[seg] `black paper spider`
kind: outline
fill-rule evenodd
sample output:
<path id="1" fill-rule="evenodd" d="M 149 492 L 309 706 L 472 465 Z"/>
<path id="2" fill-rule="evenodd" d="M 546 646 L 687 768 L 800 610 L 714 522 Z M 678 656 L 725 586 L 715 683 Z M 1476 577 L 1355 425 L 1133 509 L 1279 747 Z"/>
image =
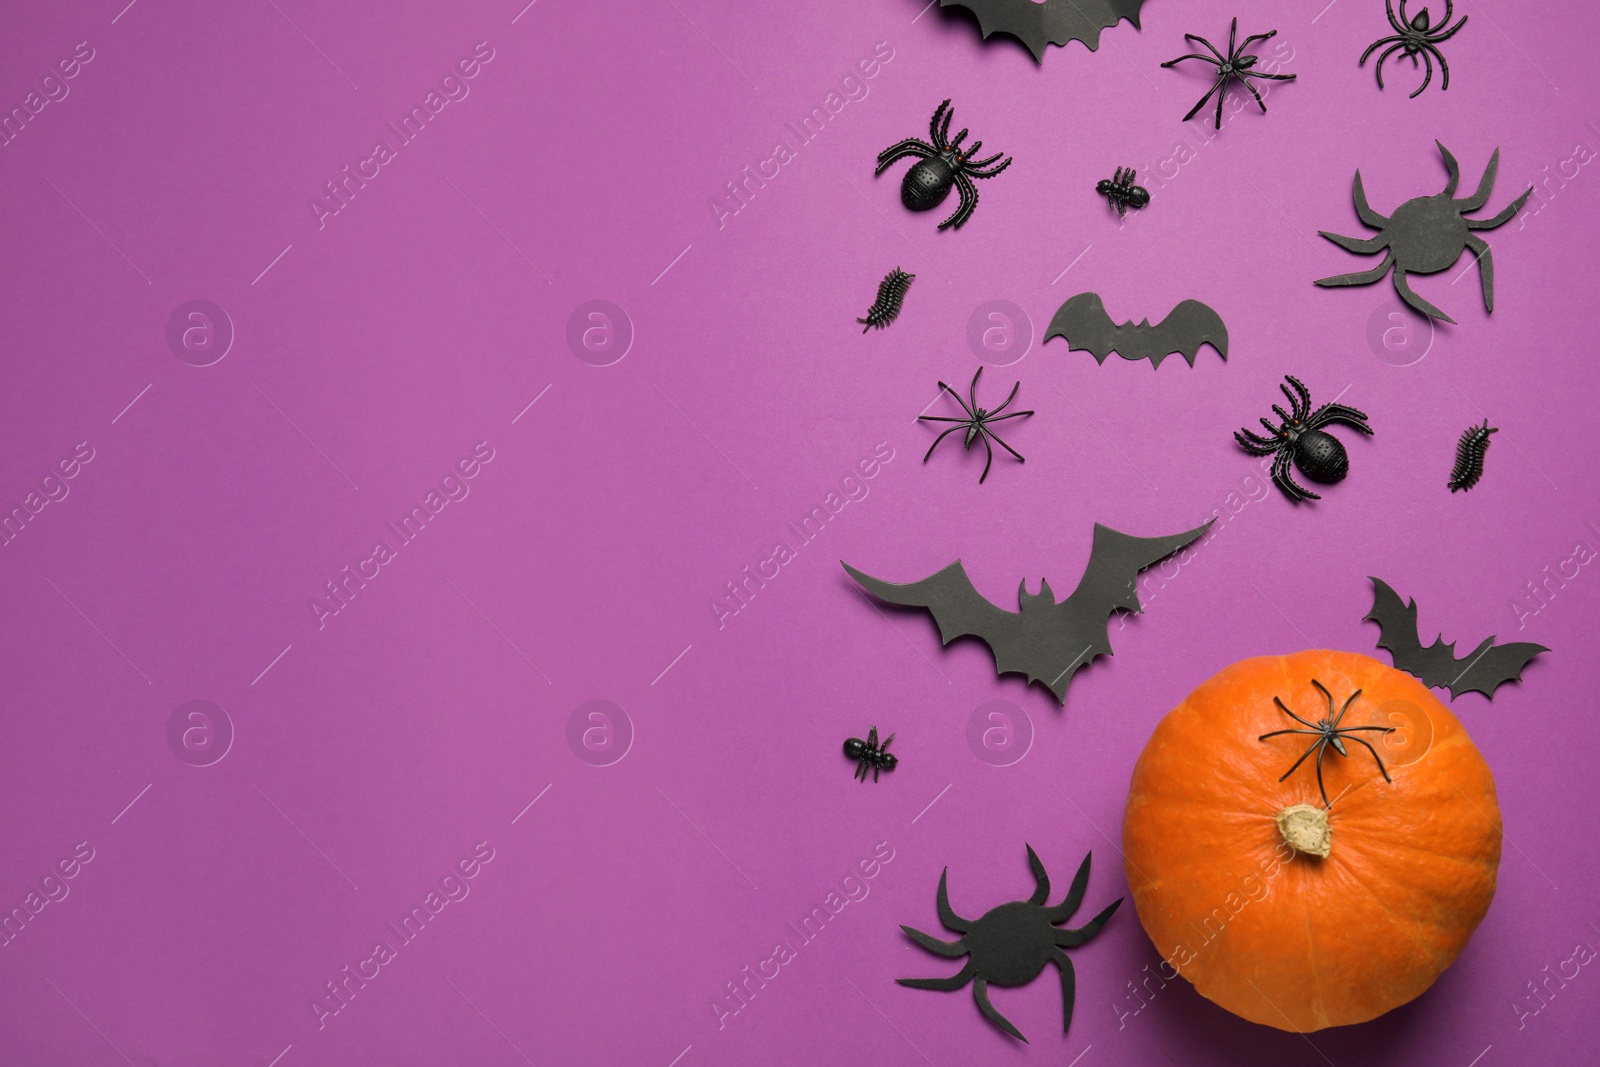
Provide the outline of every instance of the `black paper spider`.
<path id="1" fill-rule="evenodd" d="M 1274 483 L 1294 502 L 1321 497 L 1295 483 L 1290 470 L 1291 461 L 1308 479 L 1325 484 L 1337 483 L 1347 475 L 1348 456 L 1341 442 L 1320 427 L 1341 422 L 1367 435 L 1374 434 L 1362 411 L 1336 403 L 1325 404 L 1310 415 L 1310 394 L 1296 377 L 1286 376 L 1287 382 L 1295 388 L 1293 394 L 1285 384 L 1279 387 L 1291 403 L 1292 411 L 1286 412 L 1278 405 L 1271 406 L 1282 422 L 1276 429 L 1266 417 L 1259 420 L 1270 434 L 1265 438 L 1244 428 L 1236 432 L 1235 437 L 1240 446 L 1253 455 L 1276 455 L 1271 474 Z"/>
<path id="2" fill-rule="evenodd" d="M 1276 35 L 1277 30 L 1248 36 L 1243 42 L 1235 45 L 1238 18 L 1234 17 L 1230 31 L 1229 48 L 1226 58 L 1205 38 L 1190 34 L 1184 34 L 1186 39 L 1204 46 L 1212 55 L 1189 53 L 1160 65 L 1167 69 L 1184 60 L 1195 59 L 1214 64 L 1216 68 L 1217 83 L 1183 118 L 1188 121 L 1203 108 L 1213 94 L 1217 95 L 1215 128 L 1220 131 L 1226 87 L 1230 80 L 1236 80 L 1249 91 L 1265 115 L 1266 109 L 1263 99 L 1247 79 L 1294 80 L 1296 76 L 1258 72 L 1252 69 L 1259 60 L 1259 56 L 1242 54 L 1254 42 L 1267 40 Z"/>
<path id="3" fill-rule="evenodd" d="M 1349 251 L 1369 254 L 1388 249 L 1384 261 L 1371 270 L 1316 280 L 1318 286 L 1331 287 L 1367 284 L 1381 280 L 1393 266 L 1395 291 L 1409 305 L 1424 314 L 1453 324 L 1455 320 L 1413 292 L 1406 280 L 1406 273 L 1433 274 L 1453 266 L 1465 248 L 1474 251 L 1480 270 L 1480 283 L 1486 309 L 1492 313 L 1494 269 L 1490 246 L 1470 231 L 1496 229 L 1510 220 L 1531 195 L 1532 186 L 1499 214 L 1488 220 L 1464 218 L 1465 213 L 1481 209 L 1489 199 L 1498 169 L 1498 149 L 1493 153 L 1476 192 L 1469 199 L 1453 199 L 1460 178 L 1457 159 L 1440 143 L 1436 142 L 1449 174 L 1445 189 L 1438 195 L 1407 200 L 1388 218 L 1374 212 L 1368 204 L 1359 170 L 1354 175 L 1353 200 L 1360 221 L 1383 232 L 1365 241 L 1320 230 L 1321 235 Z"/>
<path id="4" fill-rule="evenodd" d="M 1006 401 L 991 411 L 979 407 L 974 393 L 983 368 L 980 366 L 974 376 L 969 390 L 970 404 L 942 380 L 938 383 L 941 389 L 956 399 L 966 413 L 966 418 L 919 416 L 919 421 L 952 422 L 958 424 L 940 432 L 923 458 L 926 463 L 940 442 L 951 433 L 964 428 L 967 432 L 963 447 L 969 450 L 976 440 L 982 440 L 988 453 L 985 466 L 979 480 L 981 485 L 987 477 L 993 457 L 992 448 L 989 443 L 991 439 L 1021 462 L 1026 460 L 996 435 L 989 424 L 1014 417 L 1031 416 L 1033 411 L 1019 411 L 1003 415 L 999 414 L 1013 401 L 1020 387 L 1020 381 L 1016 383 Z"/>
<path id="5" fill-rule="evenodd" d="M 1447 90 L 1449 81 L 1449 68 L 1444 56 L 1436 45 L 1454 35 L 1467 22 L 1467 15 L 1453 26 L 1447 26 L 1453 15 L 1452 0 L 1445 0 L 1445 15 L 1438 28 L 1432 27 L 1429 12 L 1426 7 L 1413 18 L 1407 19 L 1406 0 L 1401 0 L 1398 17 L 1391 0 L 1386 0 L 1387 18 L 1397 34 L 1377 40 L 1364 52 L 1358 65 L 1362 67 L 1374 51 L 1385 45 L 1389 45 L 1379 57 L 1376 66 L 1377 83 L 1380 89 L 1384 88 L 1382 70 L 1384 61 L 1395 51 L 1403 49 L 1403 55 L 1412 58 L 1414 67 L 1418 65 L 1418 55 L 1427 66 L 1424 81 L 1409 97 L 1414 98 L 1426 89 L 1433 76 L 1432 56 L 1438 59 L 1442 73 L 1441 91 Z"/>
<path id="6" fill-rule="evenodd" d="M 1141 209 L 1149 203 L 1150 197 L 1148 190 L 1133 184 L 1136 173 L 1135 169 L 1118 167 L 1113 178 L 1101 180 L 1096 187 L 1097 193 L 1107 197 L 1109 201 L 1117 210 L 1119 218 L 1124 216 L 1127 208 Z"/>
<path id="7" fill-rule="evenodd" d="M 1070 1028 L 1075 1000 L 1075 974 L 1073 962 L 1062 949 L 1080 946 L 1098 933 L 1122 902 L 1120 897 L 1079 929 L 1064 929 L 1054 926 L 1071 918 L 1081 904 L 1089 877 L 1092 853 L 1085 857 L 1063 902 L 1054 908 L 1045 906 L 1050 887 L 1046 870 L 1030 845 L 1027 849 L 1029 863 L 1036 880 L 1036 890 L 1028 900 L 999 905 L 974 922 L 957 916 L 949 904 L 947 890 L 948 867 L 941 875 L 936 901 L 939 918 L 946 928 L 964 935 L 954 942 L 945 942 L 905 925 L 901 927 L 908 937 L 932 953 L 947 958 L 968 957 L 960 972 L 948 978 L 922 979 L 897 979 L 898 984 L 914 988 L 947 991 L 959 990 L 972 980 L 975 1001 L 984 1015 L 999 1028 L 1019 1040 L 1028 1041 L 1016 1027 L 995 1009 L 988 997 L 987 986 L 1014 987 L 1032 982 L 1049 962 L 1057 965 L 1061 974 L 1063 1006 L 1063 1033 Z"/>
<path id="8" fill-rule="evenodd" d="M 1356 689 L 1335 716 L 1331 692 L 1314 678 L 1311 683 L 1326 697 L 1328 704 L 1328 715 L 1314 723 L 1300 717 L 1275 696 L 1273 701 L 1279 709 L 1307 729 L 1290 728 L 1260 735 L 1260 741 L 1287 734 L 1309 735 L 1318 738 L 1278 781 L 1285 781 L 1313 752 L 1317 753 L 1316 770 L 1319 789 L 1326 809 L 1332 808 L 1323 783 L 1322 767 L 1323 759 L 1329 746 L 1342 757 L 1350 756 L 1344 744 L 1346 739 L 1363 745 L 1372 753 L 1386 781 L 1392 781 L 1376 749 L 1368 741 L 1353 735 L 1360 731 L 1394 732 L 1396 728 L 1372 725 L 1345 728 L 1339 725 L 1347 711 L 1362 691 Z"/>
<path id="9" fill-rule="evenodd" d="M 958 229 L 970 216 L 978 201 L 978 193 L 971 178 L 991 178 L 1003 171 L 1013 160 L 1009 157 L 992 169 L 985 169 L 1001 158 L 1002 152 L 981 160 L 972 160 L 983 143 L 979 140 L 963 152 L 959 146 L 969 131 L 963 127 L 952 142 L 947 137 L 953 111 L 947 98 L 936 110 L 930 123 L 930 143 L 913 138 L 903 140 L 878 154 L 875 176 L 903 157 L 914 156 L 920 159 L 904 176 L 901 189 L 902 202 L 909 209 L 915 211 L 930 210 L 944 201 L 953 186 L 959 190 L 961 203 L 956 212 L 939 225 L 940 230 L 953 226 Z"/>
<path id="10" fill-rule="evenodd" d="M 876 783 L 880 770 L 891 771 L 897 766 L 898 760 L 896 756 L 886 750 L 896 735 L 892 734 L 879 745 L 877 728 L 874 726 L 870 728 L 867 740 L 853 737 L 847 739 L 843 745 L 844 754 L 849 758 L 859 763 L 854 777 L 864 782 L 869 768 L 872 772 L 873 779 Z"/>

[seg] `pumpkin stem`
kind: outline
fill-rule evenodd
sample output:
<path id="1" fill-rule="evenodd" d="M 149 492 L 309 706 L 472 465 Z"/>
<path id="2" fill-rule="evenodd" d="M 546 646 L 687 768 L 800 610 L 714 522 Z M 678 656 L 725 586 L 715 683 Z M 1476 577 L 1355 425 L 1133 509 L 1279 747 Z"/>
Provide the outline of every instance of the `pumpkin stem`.
<path id="1" fill-rule="evenodd" d="M 1326 810 L 1308 804 L 1297 804 L 1282 810 L 1276 817 L 1276 825 L 1284 841 L 1299 854 L 1326 858 L 1331 852 L 1331 834 Z"/>

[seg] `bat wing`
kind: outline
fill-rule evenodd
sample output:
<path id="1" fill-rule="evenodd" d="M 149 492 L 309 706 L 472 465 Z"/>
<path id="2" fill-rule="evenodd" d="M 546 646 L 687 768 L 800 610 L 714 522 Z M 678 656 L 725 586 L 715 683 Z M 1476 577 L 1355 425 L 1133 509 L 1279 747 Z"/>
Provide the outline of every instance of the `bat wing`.
<path id="1" fill-rule="evenodd" d="M 977 19 L 984 39 L 996 34 L 1008 34 L 1020 40 L 1039 63 L 1048 44 L 1063 45 L 1078 39 L 1092 52 L 1098 49 L 1101 31 L 1112 27 L 1125 17 L 1138 29 L 1141 8 L 1145 0 L 1047 0 L 1043 4 L 1031 0 L 940 0 L 941 7 L 957 6 L 968 9 Z"/>
<path id="2" fill-rule="evenodd" d="M 1544 646 L 1526 641 L 1496 645 L 1493 636 L 1486 639 L 1467 657 L 1457 658 L 1454 654 L 1455 642 L 1443 642 L 1442 635 L 1430 646 L 1421 646 L 1417 628 L 1417 609 L 1414 599 L 1403 602 L 1398 594 L 1382 580 L 1372 577 L 1374 585 L 1374 607 L 1364 619 L 1377 622 L 1381 628 L 1378 646 L 1389 650 L 1395 667 L 1413 674 L 1427 686 L 1450 689 L 1452 701 L 1466 691 L 1478 691 L 1490 699 L 1500 684 L 1520 678 L 1522 669 L 1540 652 L 1550 651 Z"/>
<path id="3" fill-rule="evenodd" d="M 840 561 L 843 567 L 857 583 L 880 600 L 900 606 L 923 608 L 935 617 L 944 645 L 964 636 L 977 636 L 991 649 L 998 673 L 1024 673 L 1030 681 L 1048 682 L 1059 673 L 1063 642 L 1048 612 L 1031 617 L 998 608 L 977 592 L 959 559 L 926 579 L 906 584 L 889 583 L 863 573 Z"/>
<path id="4" fill-rule="evenodd" d="M 1176 352 L 1184 356 L 1187 363 L 1192 367 L 1202 345 L 1210 344 L 1226 362 L 1228 351 L 1228 334 L 1225 324 L 1215 310 L 1198 300 L 1184 299 L 1153 329 L 1145 347 L 1149 356 L 1157 366 L 1166 355 Z"/>
<path id="5" fill-rule="evenodd" d="M 1101 524 L 1095 525 L 1090 559 L 1074 592 L 1054 610 L 1068 650 L 1061 674 L 1051 681 L 1051 688 L 1062 702 L 1072 674 L 1097 656 L 1114 654 L 1109 641 L 1107 620 L 1117 610 L 1140 612 L 1136 581 L 1139 572 L 1196 541 L 1212 524 L 1213 520 L 1193 530 L 1166 537 L 1142 538 L 1128 535 Z"/>
<path id="6" fill-rule="evenodd" d="M 1089 351 L 1101 365 L 1109 354 L 1116 349 L 1121 331 L 1112 321 L 1106 311 L 1102 300 L 1095 292 L 1076 294 L 1060 306 L 1051 321 L 1041 344 L 1057 336 L 1066 337 L 1070 350 Z M 1033 0 L 1022 0 L 1031 4 Z"/>

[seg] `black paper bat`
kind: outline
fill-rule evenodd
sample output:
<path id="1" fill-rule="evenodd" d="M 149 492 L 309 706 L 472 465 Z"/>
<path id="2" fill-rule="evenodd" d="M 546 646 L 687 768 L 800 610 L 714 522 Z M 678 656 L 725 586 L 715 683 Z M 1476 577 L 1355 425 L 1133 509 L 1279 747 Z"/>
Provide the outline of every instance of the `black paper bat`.
<path id="1" fill-rule="evenodd" d="M 1181 301 L 1158 325 L 1152 326 L 1147 318 L 1137 325 L 1131 321 L 1118 325 L 1111 320 L 1099 295 L 1089 292 L 1071 297 L 1056 311 L 1041 344 L 1057 336 L 1067 337 L 1070 350 L 1089 351 L 1101 365 L 1113 350 L 1127 360 L 1149 359 L 1156 369 L 1169 354 L 1180 353 L 1192 368 L 1202 345 L 1209 344 L 1226 360 L 1228 345 L 1228 330 L 1217 312 L 1200 301 L 1189 299 Z"/>
<path id="2" fill-rule="evenodd" d="M 1145 0 L 1046 0 L 1042 4 L 1030 0 L 940 0 L 941 7 L 957 6 L 968 9 L 977 18 L 984 40 L 997 33 L 1016 37 L 1030 50 L 1037 62 L 1041 62 L 1047 44 L 1064 45 L 1073 40 L 1081 41 L 1091 52 L 1098 49 L 1101 31 L 1112 27 L 1126 17 L 1138 30 L 1141 9 Z"/>
<path id="3" fill-rule="evenodd" d="M 945 645 L 962 636 L 978 636 L 989 645 L 999 674 L 1020 673 L 1048 688 L 1063 705 L 1072 674 L 1100 654 L 1111 655 L 1107 621 L 1114 610 L 1141 611 L 1135 580 L 1139 572 L 1195 541 L 1209 527 L 1211 523 L 1178 535 L 1152 538 L 1134 537 L 1095 523 L 1091 556 L 1075 591 L 1058 604 L 1047 582 L 1042 580 L 1039 594 L 1028 594 L 1025 580 L 1018 585 L 1019 613 L 1001 610 L 975 590 L 959 559 L 928 578 L 907 584 L 888 583 L 865 574 L 840 561 L 852 578 L 880 600 L 896 605 L 925 608 L 934 616 Z"/>
<path id="4" fill-rule="evenodd" d="M 1421 646 L 1417 625 L 1417 607 L 1414 599 L 1403 603 L 1397 593 L 1382 580 L 1372 577 L 1374 585 L 1374 606 L 1363 621 L 1376 621 L 1381 628 L 1377 646 L 1389 650 L 1395 667 L 1412 674 L 1430 687 L 1450 689 L 1452 701 L 1463 692 L 1477 691 L 1492 699 L 1494 691 L 1503 683 L 1520 679 L 1522 669 L 1537 655 L 1550 649 L 1536 643 L 1522 642 L 1495 644 L 1493 635 L 1483 640 L 1471 654 L 1463 658 L 1454 656 L 1455 642 L 1445 643 L 1440 635 L 1431 646 Z"/>

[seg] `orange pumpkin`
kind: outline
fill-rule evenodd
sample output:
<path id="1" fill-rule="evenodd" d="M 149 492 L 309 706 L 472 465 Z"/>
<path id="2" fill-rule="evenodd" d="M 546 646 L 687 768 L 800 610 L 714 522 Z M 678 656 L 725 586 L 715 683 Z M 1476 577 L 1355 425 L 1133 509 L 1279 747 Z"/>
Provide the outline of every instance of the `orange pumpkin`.
<path id="1" fill-rule="evenodd" d="M 1126 873 L 1139 919 L 1162 956 L 1202 994 L 1237 1016 L 1299 1033 L 1367 1021 L 1417 997 L 1454 961 L 1485 914 L 1495 890 L 1503 834 L 1492 774 L 1459 720 L 1416 679 L 1364 655 L 1317 650 L 1241 661 L 1203 683 L 1160 722 L 1134 768 L 1123 831 Z M 1324 735 L 1316 732 L 1329 719 L 1337 724 L 1344 755 L 1330 741 L 1279 780 Z"/>

